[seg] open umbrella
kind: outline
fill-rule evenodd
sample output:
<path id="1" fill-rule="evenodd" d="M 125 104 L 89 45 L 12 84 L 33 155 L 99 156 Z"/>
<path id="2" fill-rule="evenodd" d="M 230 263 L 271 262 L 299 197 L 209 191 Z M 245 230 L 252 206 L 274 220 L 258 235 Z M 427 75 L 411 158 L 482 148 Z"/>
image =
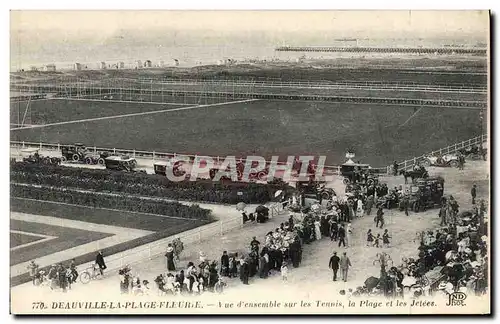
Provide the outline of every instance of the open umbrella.
<path id="1" fill-rule="evenodd" d="M 368 290 L 371 290 L 377 286 L 379 282 L 379 279 L 375 277 L 372 276 L 365 280 L 364 285 Z"/>
<path id="2" fill-rule="evenodd" d="M 415 278 L 410 276 L 407 276 L 403 279 L 402 284 L 405 287 L 409 287 L 415 284 L 416 284 L 416 280 Z"/>
<path id="3" fill-rule="evenodd" d="M 240 202 L 236 205 L 236 209 L 239 211 L 243 211 L 246 207 L 246 204 L 244 202 Z"/>
<path id="4" fill-rule="evenodd" d="M 274 197 L 276 198 L 281 195 L 283 191 L 281 190 L 279 190 L 275 192 Z"/>

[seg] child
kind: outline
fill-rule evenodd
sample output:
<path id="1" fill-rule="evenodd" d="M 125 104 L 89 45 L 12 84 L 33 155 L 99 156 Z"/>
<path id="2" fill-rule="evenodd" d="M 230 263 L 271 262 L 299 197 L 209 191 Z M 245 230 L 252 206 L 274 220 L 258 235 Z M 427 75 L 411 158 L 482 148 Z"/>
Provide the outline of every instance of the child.
<path id="1" fill-rule="evenodd" d="M 285 282 L 287 282 L 288 268 L 287 263 L 285 262 L 283 262 L 281 268 L 281 272 L 282 280 Z"/>
<path id="2" fill-rule="evenodd" d="M 374 243 L 374 246 L 378 248 L 381 247 L 380 244 L 381 238 L 380 234 L 377 234 L 377 238 L 376 236 Z"/>
<path id="3" fill-rule="evenodd" d="M 389 239 L 390 237 L 388 233 L 388 231 L 386 228 L 383 235 L 383 243 L 384 247 L 390 247 L 390 243 Z"/>
<path id="4" fill-rule="evenodd" d="M 369 229 L 367 233 L 367 246 L 372 246 L 373 244 L 374 239 L 373 234 L 371 229 Z"/>

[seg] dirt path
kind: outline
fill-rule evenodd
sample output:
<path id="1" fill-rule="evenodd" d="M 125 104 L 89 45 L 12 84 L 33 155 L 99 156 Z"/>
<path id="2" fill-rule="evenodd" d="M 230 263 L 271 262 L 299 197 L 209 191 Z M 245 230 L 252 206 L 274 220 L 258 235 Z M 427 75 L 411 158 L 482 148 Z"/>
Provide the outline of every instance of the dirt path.
<path id="1" fill-rule="evenodd" d="M 379 276 L 379 267 L 373 264 L 377 253 L 384 251 L 390 255 L 395 264 L 399 264 L 402 257 L 416 257 L 418 243 L 416 237 L 418 231 L 435 228 L 438 224 L 437 209 L 406 216 L 402 212 L 390 210 L 386 212 L 386 227 L 392 237 L 392 248 L 365 247 L 365 233 L 370 227 L 376 234 L 383 231 L 375 229 L 373 217 L 367 216 L 354 220 L 351 247 L 341 248 L 326 238 L 304 246 L 303 262 L 300 267 L 290 271 L 288 283 L 283 283 L 278 274 L 266 280 L 257 278 L 250 281 L 250 286 L 243 286 L 238 279 L 228 280 L 228 287 L 223 298 L 240 298 L 251 295 L 253 299 L 276 297 L 279 291 L 280 298 L 288 297 L 292 300 L 302 297 L 309 298 L 321 295 L 323 300 L 329 296 L 336 297 L 341 289 L 356 288 L 369 276 Z M 235 251 L 245 251 L 253 235 L 262 242 L 266 233 L 277 226 L 289 216 L 285 215 L 276 217 L 266 224 L 248 225 L 237 231 L 196 244 L 188 245 L 178 268 L 184 268 L 189 260 L 197 261 L 199 251 L 207 252 L 209 259 L 219 260 L 222 250 Z M 487 175 L 489 171 L 487 163 L 482 161 L 472 161 L 467 163 L 465 170 L 430 168 L 431 175 L 440 175 L 445 177 L 445 194 L 456 196 L 462 210 L 471 208 L 469 197 L 471 183 L 478 184 L 478 196 L 485 199 L 489 194 Z M 119 292 L 119 278 L 115 273 L 102 280 L 85 285 L 77 284 L 67 297 L 90 296 L 98 289 L 106 296 L 117 296 Z M 331 272 L 328 268 L 328 261 L 333 251 L 347 251 L 353 266 L 347 283 L 331 281 Z M 158 274 L 166 272 L 164 257 L 158 257 L 132 266 L 133 272 L 139 275 L 141 279 L 148 279 L 151 283 Z M 35 289 L 28 284 L 13 288 L 12 294 L 34 294 L 46 297 L 48 293 L 61 295 L 59 292 L 50 292 L 46 289 Z M 402 177 L 391 177 L 386 180 L 392 186 L 404 183 Z M 210 298 L 211 294 L 206 293 L 202 298 Z"/>

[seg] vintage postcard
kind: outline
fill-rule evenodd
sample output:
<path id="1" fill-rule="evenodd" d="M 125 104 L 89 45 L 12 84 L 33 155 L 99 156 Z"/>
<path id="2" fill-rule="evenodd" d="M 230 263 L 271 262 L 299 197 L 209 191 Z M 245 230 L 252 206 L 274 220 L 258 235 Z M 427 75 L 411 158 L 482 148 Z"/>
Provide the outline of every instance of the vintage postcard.
<path id="1" fill-rule="evenodd" d="M 490 13 L 486 11 L 406 11 L 12 11 L 10 37 L 10 302 L 11 314 L 411 314 L 490 314 L 490 122 L 489 105 Z"/>

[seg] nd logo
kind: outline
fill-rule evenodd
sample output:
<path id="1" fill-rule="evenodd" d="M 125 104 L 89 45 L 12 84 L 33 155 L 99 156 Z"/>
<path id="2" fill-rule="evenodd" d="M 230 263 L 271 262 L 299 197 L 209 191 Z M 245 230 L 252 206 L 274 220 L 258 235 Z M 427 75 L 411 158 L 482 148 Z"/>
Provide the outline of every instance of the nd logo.
<path id="1" fill-rule="evenodd" d="M 446 306 L 465 306 L 465 302 L 464 302 L 467 297 L 467 296 L 465 293 L 461 292 L 456 292 L 449 294 L 449 298 L 448 303 Z"/>

